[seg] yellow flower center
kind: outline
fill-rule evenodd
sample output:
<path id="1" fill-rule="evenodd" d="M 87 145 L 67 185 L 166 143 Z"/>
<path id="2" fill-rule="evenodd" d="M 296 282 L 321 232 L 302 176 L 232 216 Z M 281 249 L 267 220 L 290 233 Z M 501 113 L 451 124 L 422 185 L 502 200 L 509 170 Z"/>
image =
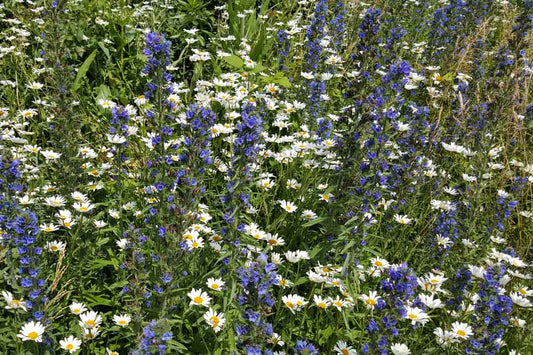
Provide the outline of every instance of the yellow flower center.
<path id="1" fill-rule="evenodd" d="M 57 251 L 59 248 L 56 246 L 51 246 L 50 249 L 52 251 Z"/>
<path id="2" fill-rule="evenodd" d="M 95 327 L 96 325 L 95 321 L 93 320 L 88 320 L 84 323 L 87 325 L 91 327 Z"/>
<path id="3" fill-rule="evenodd" d="M 438 283 L 440 282 L 436 279 L 431 279 L 430 282 L 433 283 Z"/>
<path id="4" fill-rule="evenodd" d="M 203 298 L 199 296 L 195 297 L 193 301 L 198 304 L 204 303 L 203 302 Z"/>
<path id="5" fill-rule="evenodd" d="M 338 301 L 334 302 L 334 304 L 338 307 L 342 307 L 342 302 Z"/>
<path id="6" fill-rule="evenodd" d="M 88 208 L 84 206 L 82 206 L 81 208 L 80 206 L 80 211 L 88 211 Z"/>
<path id="7" fill-rule="evenodd" d="M 70 344 L 67 344 L 65 348 L 68 350 L 72 350 L 74 349 L 74 345 L 72 343 L 68 343 Z"/>
<path id="8" fill-rule="evenodd" d="M 415 314 L 410 314 L 408 315 L 410 319 L 416 319 L 419 317 Z"/>
<path id="9" fill-rule="evenodd" d="M 32 113 L 30 112 L 26 112 L 25 114 L 24 112 L 24 117 L 28 117 L 32 115 Z"/>
<path id="10" fill-rule="evenodd" d="M 379 267 L 383 267 L 384 264 L 380 261 L 376 261 L 374 264 L 374 265 Z"/>
<path id="11" fill-rule="evenodd" d="M 77 308 L 72 311 L 74 314 L 79 314 L 80 313 L 80 309 Z"/>
<path id="12" fill-rule="evenodd" d="M 214 325 L 218 325 L 220 321 L 220 319 L 218 317 L 214 316 L 213 315 L 210 319 L 210 320 Z"/>
<path id="13" fill-rule="evenodd" d="M 211 285 L 211 288 L 216 290 L 217 289 L 219 288 L 219 285 L 214 283 Z"/>
<path id="14" fill-rule="evenodd" d="M 373 306 L 376 304 L 376 301 L 372 299 L 368 299 L 364 302 L 368 305 Z"/>
<path id="15" fill-rule="evenodd" d="M 34 331 L 32 332 L 31 332 L 26 336 L 29 338 L 33 340 L 36 340 L 38 337 L 38 333 Z"/>
<path id="16" fill-rule="evenodd" d="M 117 323 L 120 325 L 125 325 L 128 323 L 124 320 L 121 320 Z"/>
<path id="17" fill-rule="evenodd" d="M 199 247 L 197 246 L 199 245 L 198 242 L 193 242 L 192 245 L 193 248 Z"/>
<path id="18" fill-rule="evenodd" d="M 274 245 L 278 243 L 277 242 L 275 239 L 272 239 L 268 240 L 268 242 L 270 245 Z"/>
<path id="19" fill-rule="evenodd" d="M 344 355 L 349 355 L 349 351 L 346 349 L 341 349 L 341 353 Z"/>
<path id="20" fill-rule="evenodd" d="M 292 302 L 288 301 L 287 300 L 286 304 L 288 307 L 292 309 L 293 307 L 294 309 L 294 304 Z"/>
<path id="21" fill-rule="evenodd" d="M 517 291 L 524 295 L 528 294 L 527 293 L 527 291 L 523 289 L 521 289 Z"/>
<path id="22" fill-rule="evenodd" d="M 465 331 L 461 330 L 458 330 L 457 333 L 459 336 L 465 336 L 466 335 Z"/>
<path id="23" fill-rule="evenodd" d="M 322 302 L 320 302 L 319 304 L 318 302 L 318 307 L 323 308 L 323 309 L 327 308 L 326 304 Z"/>

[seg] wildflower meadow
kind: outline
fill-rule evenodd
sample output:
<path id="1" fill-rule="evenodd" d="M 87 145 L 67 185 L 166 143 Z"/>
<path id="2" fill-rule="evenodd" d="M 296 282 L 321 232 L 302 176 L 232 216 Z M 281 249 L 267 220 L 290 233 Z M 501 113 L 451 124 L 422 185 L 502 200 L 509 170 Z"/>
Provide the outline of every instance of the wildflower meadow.
<path id="1" fill-rule="evenodd" d="M 2 0 L 0 10 L 0 355 L 76 354 L 91 355 L 196 354 L 208 355 L 357 354 L 511 354 L 533 355 L 533 93 L 529 90 L 533 74 L 533 0 Z"/>

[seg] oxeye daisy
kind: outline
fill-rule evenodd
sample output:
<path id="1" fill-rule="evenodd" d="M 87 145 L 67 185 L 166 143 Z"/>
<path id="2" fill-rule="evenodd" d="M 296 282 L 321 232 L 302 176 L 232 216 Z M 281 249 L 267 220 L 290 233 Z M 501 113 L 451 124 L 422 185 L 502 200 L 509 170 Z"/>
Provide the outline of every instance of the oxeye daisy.
<path id="1" fill-rule="evenodd" d="M 219 332 L 225 323 L 224 313 L 217 313 L 210 308 L 209 309 L 203 316 L 207 324 L 211 326 L 215 332 Z"/>
<path id="2" fill-rule="evenodd" d="M 99 328 L 83 328 L 84 338 L 86 340 L 91 340 L 95 338 L 99 335 L 100 331 Z"/>
<path id="3" fill-rule="evenodd" d="M 78 350 L 81 346 L 82 341 L 73 336 L 69 336 L 69 337 L 64 339 L 60 341 L 60 345 L 62 349 L 66 350 L 70 353 L 73 353 Z"/>
<path id="4" fill-rule="evenodd" d="M 33 109 L 27 109 L 25 110 L 19 111 L 19 115 L 24 118 L 29 118 L 35 116 L 37 114 L 37 110 Z"/>
<path id="5" fill-rule="evenodd" d="M 408 307 L 410 306 L 406 307 L 406 313 L 404 317 L 406 319 L 410 321 L 412 325 L 418 324 L 422 324 L 422 325 L 426 324 L 429 320 L 429 316 L 421 309 L 417 307 Z"/>
<path id="6" fill-rule="evenodd" d="M 268 233 L 264 239 L 265 240 L 266 240 L 269 245 L 274 246 L 280 246 L 285 244 L 285 242 L 283 238 L 279 237 L 278 236 L 277 234 L 271 235 L 273 234 Z"/>
<path id="7" fill-rule="evenodd" d="M 46 328 L 39 322 L 31 321 L 23 325 L 17 337 L 21 338 L 24 341 L 29 341 L 42 342 L 42 336 Z"/>
<path id="8" fill-rule="evenodd" d="M 65 249 L 66 245 L 64 242 L 55 241 L 51 241 L 46 243 L 45 248 L 49 251 L 53 252 L 57 252 L 61 251 Z"/>
<path id="9" fill-rule="evenodd" d="M 302 218 L 308 220 L 312 220 L 317 218 L 317 217 L 316 213 L 311 210 L 303 210 L 301 216 Z"/>
<path id="10" fill-rule="evenodd" d="M 315 302 L 316 306 L 322 309 L 326 309 L 330 304 L 330 301 L 327 299 L 322 297 L 315 294 L 313 297 L 313 301 Z"/>
<path id="11" fill-rule="evenodd" d="M 411 352 L 407 345 L 399 343 L 396 343 L 391 346 L 391 350 L 394 355 L 407 355 L 411 354 Z"/>
<path id="12" fill-rule="evenodd" d="M 519 292 L 522 296 L 526 296 L 528 297 L 533 296 L 533 290 L 531 290 L 527 287 L 520 287 L 518 290 L 518 294 Z"/>
<path id="13" fill-rule="evenodd" d="M 80 327 L 90 329 L 94 328 L 98 328 L 102 322 L 102 317 L 99 315 L 94 311 L 89 311 L 80 315 Z"/>
<path id="14" fill-rule="evenodd" d="M 282 302 L 289 308 L 292 313 L 295 313 L 295 311 L 299 311 L 303 306 L 307 304 L 307 303 L 302 296 L 290 294 L 282 297 Z"/>
<path id="15" fill-rule="evenodd" d="M 191 300 L 189 304 L 190 306 L 194 305 L 198 306 L 202 306 L 209 307 L 211 299 L 211 298 L 205 291 L 204 293 L 201 289 L 197 289 L 199 290 L 193 288 L 187 295 Z"/>
<path id="16" fill-rule="evenodd" d="M 435 334 L 437 343 L 443 347 L 446 347 L 453 343 L 456 343 L 460 341 L 457 339 L 452 331 L 446 331 L 439 327 L 434 330 L 433 334 Z"/>
<path id="17" fill-rule="evenodd" d="M 27 88 L 28 88 L 32 89 L 37 90 L 41 89 L 44 85 L 40 83 L 37 82 L 33 82 L 29 84 L 28 83 Z"/>
<path id="18" fill-rule="evenodd" d="M 368 295 L 362 295 L 358 298 L 361 300 L 365 303 L 365 306 L 369 309 L 373 310 L 377 304 L 380 299 L 380 297 L 378 296 L 376 291 L 370 291 Z"/>
<path id="19" fill-rule="evenodd" d="M 69 307 L 71 311 L 72 314 L 79 315 L 83 313 L 88 310 L 87 309 L 86 306 L 82 303 L 73 302 Z"/>
<path id="20" fill-rule="evenodd" d="M 395 214 L 394 217 L 397 223 L 404 225 L 409 224 L 412 222 L 412 219 L 405 215 L 403 215 Z"/>
<path id="21" fill-rule="evenodd" d="M 42 231 L 49 233 L 55 231 L 57 231 L 59 228 L 59 226 L 52 224 L 54 223 L 51 223 L 47 224 L 43 224 L 39 226 L 39 229 Z"/>
<path id="22" fill-rule="evenodd" d="M 73 204 L 73 208 L 79 212 L 81 213 L 85 213 L 90 212 L 95 206 L 92 204 L 87 202 L 83 202 L 79 203 L 77 202 Z"/>
<path id="23" fill-rule="evenodd" d="M 93 223 L 95 228 L 99 228 L 97 229 L 103 228 L 107 226 L 107 223 L 105 221 L 99 220 L 95 220 Z"/>
<path id="24" fill-rule="evenodd" d="M 336 344 L 333 350 L 337 352 L 336 355 L 357 355 L 356 351 L 352 346 L 348 346 L 348 345 L 345 341 L 341 340 L 339 340 Z"/>
<path id="25" fill-rule="evenodd" d="M 26 305 L 22 298 L 20 299 L 15 299 L 10 291 L 2 291 L 2 295 L 7 304 L 8 305 L 4 307 L 7 309 L 16 309 L 20 308 L 25 311 L 26 311 Z"/>
<path id="26" fill-rule="evenodd" d="M 460 339 L 467 339 L 474 334 L 471 326 L 466 323 L 457 322 L 453 322 L 455 323 L 452 323 L 452 332 L 454 337 Z"/>
<path id="27" fill-rule="evenodd" d="M 147 103 L 147 100 L 145 95 L 138 95 L 134 101 L 136 105 L 141 106 Z"/>
<path id="28" fill-rule="evenodd" d="M 345 301 L 338 296 L 334 299 L 330 297 L 329 300 L 331 306 L 335 307 L 339 312 L 343 310 L 342 309 L 348 306 L 346 301 Z"/>
<path id="29" fill-rule="evenodd" d="M 370 259 L 370 261 L 373 267 L 375 267 L 379 269 L 385 269 L 389 267 L 390 265 L 388 261 L 384 259 L 377 257 L 379 258 L 374 258 Z"/>
<path id="30" fill-rule="evenodd" d="M 103 108 L 112 108 L 116 106 L 116 103 L 110 100 L 103 99 L 99 99 L 97 103 Z"/>
<path id="31" fill-rule="evenodd" d="M 107 355 L 120 355 L 119 352 L 111 350 L 112 349 L 106 348 Z"/>
<path id="32" fill-rule="evenodd" d="M 279 334 L 274 332 L 268 340 L 267 338 L 267 342 L 271 344 L 282 346 L 285 344 L 282 339 L 280 335 Z"/>
<path id="33" fill-rule="evenodd" d="M 40 153 L 44 156 L 46 160 L 54 160 L 60 158 L 62 154 L 61 153 L 57 153 L 50 150 L 41 150 Z"/>
<path id="34" fill-rule="evenodd" d="M 290 280 L 286 279 L 285 279 L 280 275 L 278 273 L 277 278 L 278 286 L 283 287 L 281 288 L 286 288 L 292 286 L 293 284 Z"/>
<path id="35" fill-rule="evenodd" d="M 289 213 L 292 213 L 296 211 L 297 210 L 297 206 L 294 203 L 283 200 L 279 200 L 278 202 L 283 209 Z"/>
<path id="36" fill-rule="evenodd" d="M 444 307 L 444 303 L 439 299 L 438 298 L 434 298 L 434 294 L 429 295 L 421 294 L 419 296 L 420 301 L 425 304 L 428 308 L 434 309 L 438 308 L 442 308 Z"/>
<path id="37" fill-rule="evenodd" d="M 225 282 L 220 279 L 210 278 L 209 278 L 206 283 L 209 288 L 216 291 L 222 291 L 222 289 L 225 285 Z"/>
<path id="38" fill-rule="evenodd" d="M 195 237 L 197 238 L 187 239 L 186 242 L 187 246 L 189 250 L 199 249 L 204 247 L 204 241 L 202 237 Z"/>
<path id="39" fill-rule="evenodd" d="M 533 305 L 528 299 L 517 292 L 512 292 L 514 293 L 510 293 L 510 297 L 513 303 L 521 307 L 527 307 L 525 308 L 532 307 Z"/>
<path id="40" fill-rule="evenodd" d="M 52 207 L 61 207 L 65 205 L 65 199 L 61 196 L 53 196 L 51 197 L 47 197 L 45 200 L 45 204 Z"/>
<path id="41" fill-rule="evenodd" d="M 518 327 L 522 328 L 526 325 L 526 321 L 517 317 L 512 317 L 510 320 L 510 324 L 516 327 Z"/>
<path id="42" fill-rule="evenodd" d="M 113 317 L 113 321 L 114 321 L 116 325 L 123 327 L 127 326 L 131 321 L 131 316 L 128 315 L 128 314 L 125 314 L 121 315 L 114 315 Z"/>

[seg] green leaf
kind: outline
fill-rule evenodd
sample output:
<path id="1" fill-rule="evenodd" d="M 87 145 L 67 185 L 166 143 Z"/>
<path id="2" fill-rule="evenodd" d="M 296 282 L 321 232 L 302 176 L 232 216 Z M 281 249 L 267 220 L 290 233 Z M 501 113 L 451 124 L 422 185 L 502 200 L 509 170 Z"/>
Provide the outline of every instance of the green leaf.
<path id="1" fill-rule="evenodd" d="M 455 73 L 451 72 L 446 74 L 442 77 L 442 81 L 449 82 L 453 82 L 453 81 L 455 77 Z"/>
<path id="2" fill-rule="evenodd" d="M 243 60 L 239 57 L 235 55 L 229 55 L 231 56 L 223 57 L 223 60 L 229 64 L 230 65 L 237 68 L 242 68 L 244 64 Z"/>
<path id="3" fill-rule="evenodd" d="M 266 33 L 265 31 L 261 31 L 259 38 L 256 42 L 255 46 L 253 48 L 250 53 L 250 58 L 255 61 L 258 61 L 261 57 L 263 53 L 264 46 L 266 37 Z"/>
<path id="4" fill-rule="evenodd" d="M 103 84 L 95 88 L 95 91 L 97 96 L 96 100 L 103 99 L 110 99 L 111 97 L 111 92 L 108 86 L 107 86 Z"/>
<path id="5" fill-rule="evenodd" d="M 90 268 L 91 269 L 99 269 L 103 268 L 107 266 L 113 266 L 117 271 L 119 266 L 117 260 L 108 260 L 100 259 L 96 259 L 91 263 L 93 263 Z"/>
<path id="6" fill-rule="evenodd" d="M 310 254 L 311 259 L 313 259 L 322 249 L 321 245 L 316 245 L 318 246 L 315 246 L 312 250 Z"/>
<path id="7" fill-rule="evenodd" d="M 97 240 L 96 244 L 99 248 L 100 247 L 106 244 L 110 239 L 109 237 L 104 237 L 106 238 L 99 239 Z"/>
<path id="8" fill-rule="evenodd" d="M 325 217 L 318 217 L 308 222 L 303 224 L 302 227 L 303 227 L 307 228 L 320 223 L 325 220 Z"/>
<path id="9" fill-rule="evenodd" d="M 251 69 L 251 73 L 258 73 L 263 71 L 266 69 L 262 64 L 258 63 L 257 63 L 253 69 L 252 71 Z"/>
<path id="10" fill-rule="evenodd" d="M 284 74 L 280 72 L 273 76 L 271 81 L 282 86 L 287 87 L 291 87 L 291 84 L 288 78 L 284 76 Z"/>
<path id="11" fill-rule="evenodd" d="M 188 351 L 187 347 L 183 344 L 178 342 L 177 340 L 171 339 L 168 343 L 169 349 L 178 351 L 178 353 L 184 353 Z"/>
<path id="12" fill-rule="evenodd" d="M 74 81 L 72 91 L 74 92 L 78 90 L 81 85 L 81 82 L 85 76 L 90 66 L 94 60 L 98 51 L 99 50 L 95 49 L 84 62 L 80 67 L 78 70 L 76 77 Z"/>
<path id="13" fill-rule="evenodd" d="M 98 305 L 112 306 L 110 305 L 112 304 L 111 300 L 95 295 L 91 294 L 90 294 L 85 294 L 84 297 L 88 304 L 92 307 Z"/>
<path id="14" fill-rule="evenodd" d="M 307 277 L 301 277 L 294 283 L 294 287 L 295 286 L 306 283 L 308 281 Z"/>
<path id="15" fill-rule="evenodd" d="M 99 40 L 98 45 L 102 50 L 106 56 L 109 61 L 111 58 L 109 50 L 108 50 L 102 41 L 100 41 Z"/>

